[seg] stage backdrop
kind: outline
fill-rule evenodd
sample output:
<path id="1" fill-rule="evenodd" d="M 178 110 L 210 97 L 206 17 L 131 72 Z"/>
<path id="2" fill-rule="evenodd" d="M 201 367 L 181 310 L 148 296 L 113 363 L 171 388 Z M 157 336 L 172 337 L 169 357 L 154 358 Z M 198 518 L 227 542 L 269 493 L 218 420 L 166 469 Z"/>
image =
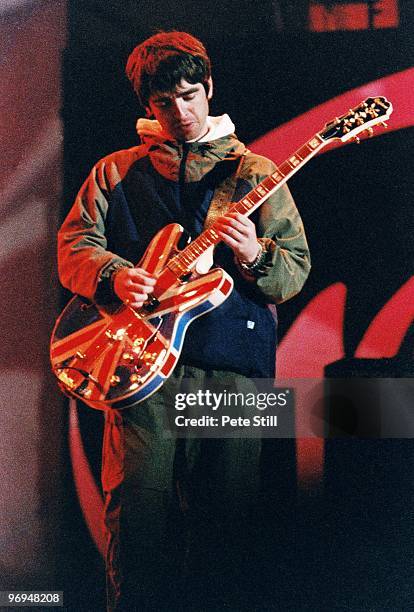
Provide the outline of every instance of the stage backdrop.
<path id="1" fill-rule="evenodd" d="M 1 517 L 0 552 L 0 589 L 56 589 L 60 556 L 63 497 L 62 477 L 63 403 L 49 372 L 48 339 L 57 310 L 59 294 L 55 262 L 55 237 L 61 203 L 63 130 L 60 116 L 61 102 L 61 57 L 66 37 L 65 3 L 58 0 L 52 2 L 7 0 L 0 3 L 0 205 L 1 211 L 0 234 L 0 278 L 3 314 L 0 348 L 0 431 L 0 513 Z"/>

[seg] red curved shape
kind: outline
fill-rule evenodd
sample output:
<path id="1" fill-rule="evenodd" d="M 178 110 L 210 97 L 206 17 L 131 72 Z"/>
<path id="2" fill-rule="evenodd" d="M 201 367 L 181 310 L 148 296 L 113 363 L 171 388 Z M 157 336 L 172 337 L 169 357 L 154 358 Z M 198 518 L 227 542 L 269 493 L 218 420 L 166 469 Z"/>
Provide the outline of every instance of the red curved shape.
<path id="1" fill-rule="evenodd" d="M 360 86 L 323 103 L 315 107 L 286 123 L 281 125 L 255 140 L 248 146 L 256 153 L 267 156 L 275 162 L 279 163 L 289 156 L 295 149 L 305 142 L 315 133 L 321 130 L 327 121 L 345 113 L 348 108 L 355 106 L 367 97 L 381 95 L 387 97 L 393 105 L 394 111 L 388 121 L 389 130 L 396 130 L 414 125 L 414 67 Z M 339 140 L 321 151 L 322 153 L 345 144 Z M 384 128 L 375 127 L 373 135 L 379 135 L 384 132 Z"/>
<path id="2" fill-rule="evenodd" d="M 278 378 L 323 378 L 325 365 L 344 357 L 343 336 L 344 310 L 346 294 L 346 286 L 342 283 L 335 283 L 322 291 L 309 302 L 291 326 L 278 347 L 277 360 L 278 364 L 277 371 Z"/>
<path id="3" fill-rule="evenodd" d="M 291 326 L 278 347 L 277 367 L 277 378 L 323 379 L 325 365 L 342 358 L 344 354 L 343 339 L 343 328 L 346 293 L 346 286 L 342 283 L 335 283 L 322 291 L 310 301 Z M 324 460 L 324 438 L 320 437 L 308 437 L 310 431 L 314 431 L 312 419 L 312 407 L 322 392 L 315 381 L 303 381 L 295 388 L 296 456 L 297 483 L 301 489 L 316 488 L 322 484 Z"/>
<path id="4" fill-rule="evenodd" d="M 71 399 L 69 403 L 69 443 L 75 486 L 82 511 L 87 525 L 93 540 L 99 552 L 104 556 L 105 552 L 105 536 L 103 518 L 103 500 L 95 481 L 83 446 L 82 438 L 80 432 L 78 415 L 75 401 Z"/>
<path id="5" fill-rule="evenodd" d="M 360 342 L 355 352 L 355 357 L 360 358 L 379 358 L 392 357 L 396 355 L 407 332 L 414 319 L 414 276 L 412 276 L 390 299 L 373 319 Z"/>

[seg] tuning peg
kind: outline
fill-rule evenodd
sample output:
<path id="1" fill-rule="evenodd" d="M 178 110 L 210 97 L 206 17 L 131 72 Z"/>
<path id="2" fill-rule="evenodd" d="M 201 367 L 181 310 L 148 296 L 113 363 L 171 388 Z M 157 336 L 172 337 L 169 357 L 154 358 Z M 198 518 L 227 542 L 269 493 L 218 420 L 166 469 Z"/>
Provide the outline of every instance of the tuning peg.
<path id="1" fill-rule="evenodd" d="M 360 144 L 361 141 L 359 137 L 357 136 L 355 136 L 355 140 L 356 144 Z"/>
<path id="2" fill-rule="evenodd" d="M 372 127 L 369 127 L 366 131 L 368 135 L 369 138 L 373 136 L 374 131 Z"/>
<path id="3" fill-rule="evenodd" d="M 385 128 L 388 128 L 388 124 L 384 122 L 381 122 L 380 125 Z"/>

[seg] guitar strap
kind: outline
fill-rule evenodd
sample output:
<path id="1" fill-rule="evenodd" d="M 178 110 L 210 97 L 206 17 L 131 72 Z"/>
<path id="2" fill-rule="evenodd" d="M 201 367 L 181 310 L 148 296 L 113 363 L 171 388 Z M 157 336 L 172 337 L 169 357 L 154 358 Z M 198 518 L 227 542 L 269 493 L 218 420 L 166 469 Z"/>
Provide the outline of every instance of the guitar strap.
<path id="1" fill-rule="evenodd" d="M 234 202 L 233 199 L 238 179 L 240 175 L 245 157 L 250 151 L 246 148 L 240 156 L 236 171 L 221 182 L 219 186 L 215 189 L 209 209 L 207 213 L 204 225 L 204 229 L 206 229 L 212 225 L 217 218 L 225 214 Z"/>

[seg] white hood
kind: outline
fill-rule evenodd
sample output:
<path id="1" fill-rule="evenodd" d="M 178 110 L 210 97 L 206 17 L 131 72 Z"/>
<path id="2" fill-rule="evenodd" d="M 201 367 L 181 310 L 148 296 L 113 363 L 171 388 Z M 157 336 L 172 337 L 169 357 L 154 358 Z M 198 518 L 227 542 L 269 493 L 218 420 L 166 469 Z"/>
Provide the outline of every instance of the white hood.
<path id="1" fill-rule="evenodd" d="M 228 114 L 224 114 L 215 118 L 210 116 L 207 119 L 208 132 L 201 138 L 192 140 L 187 142 L 209 142 L 229 135 L 234 133 L 235 127 Z M 161 126 L 158 121 L 145 118 L 139 118 L 136 125 L 137 131 L 141 139 L 146 136 L 156 135 L 168 137 L 163 131 Z"/>

